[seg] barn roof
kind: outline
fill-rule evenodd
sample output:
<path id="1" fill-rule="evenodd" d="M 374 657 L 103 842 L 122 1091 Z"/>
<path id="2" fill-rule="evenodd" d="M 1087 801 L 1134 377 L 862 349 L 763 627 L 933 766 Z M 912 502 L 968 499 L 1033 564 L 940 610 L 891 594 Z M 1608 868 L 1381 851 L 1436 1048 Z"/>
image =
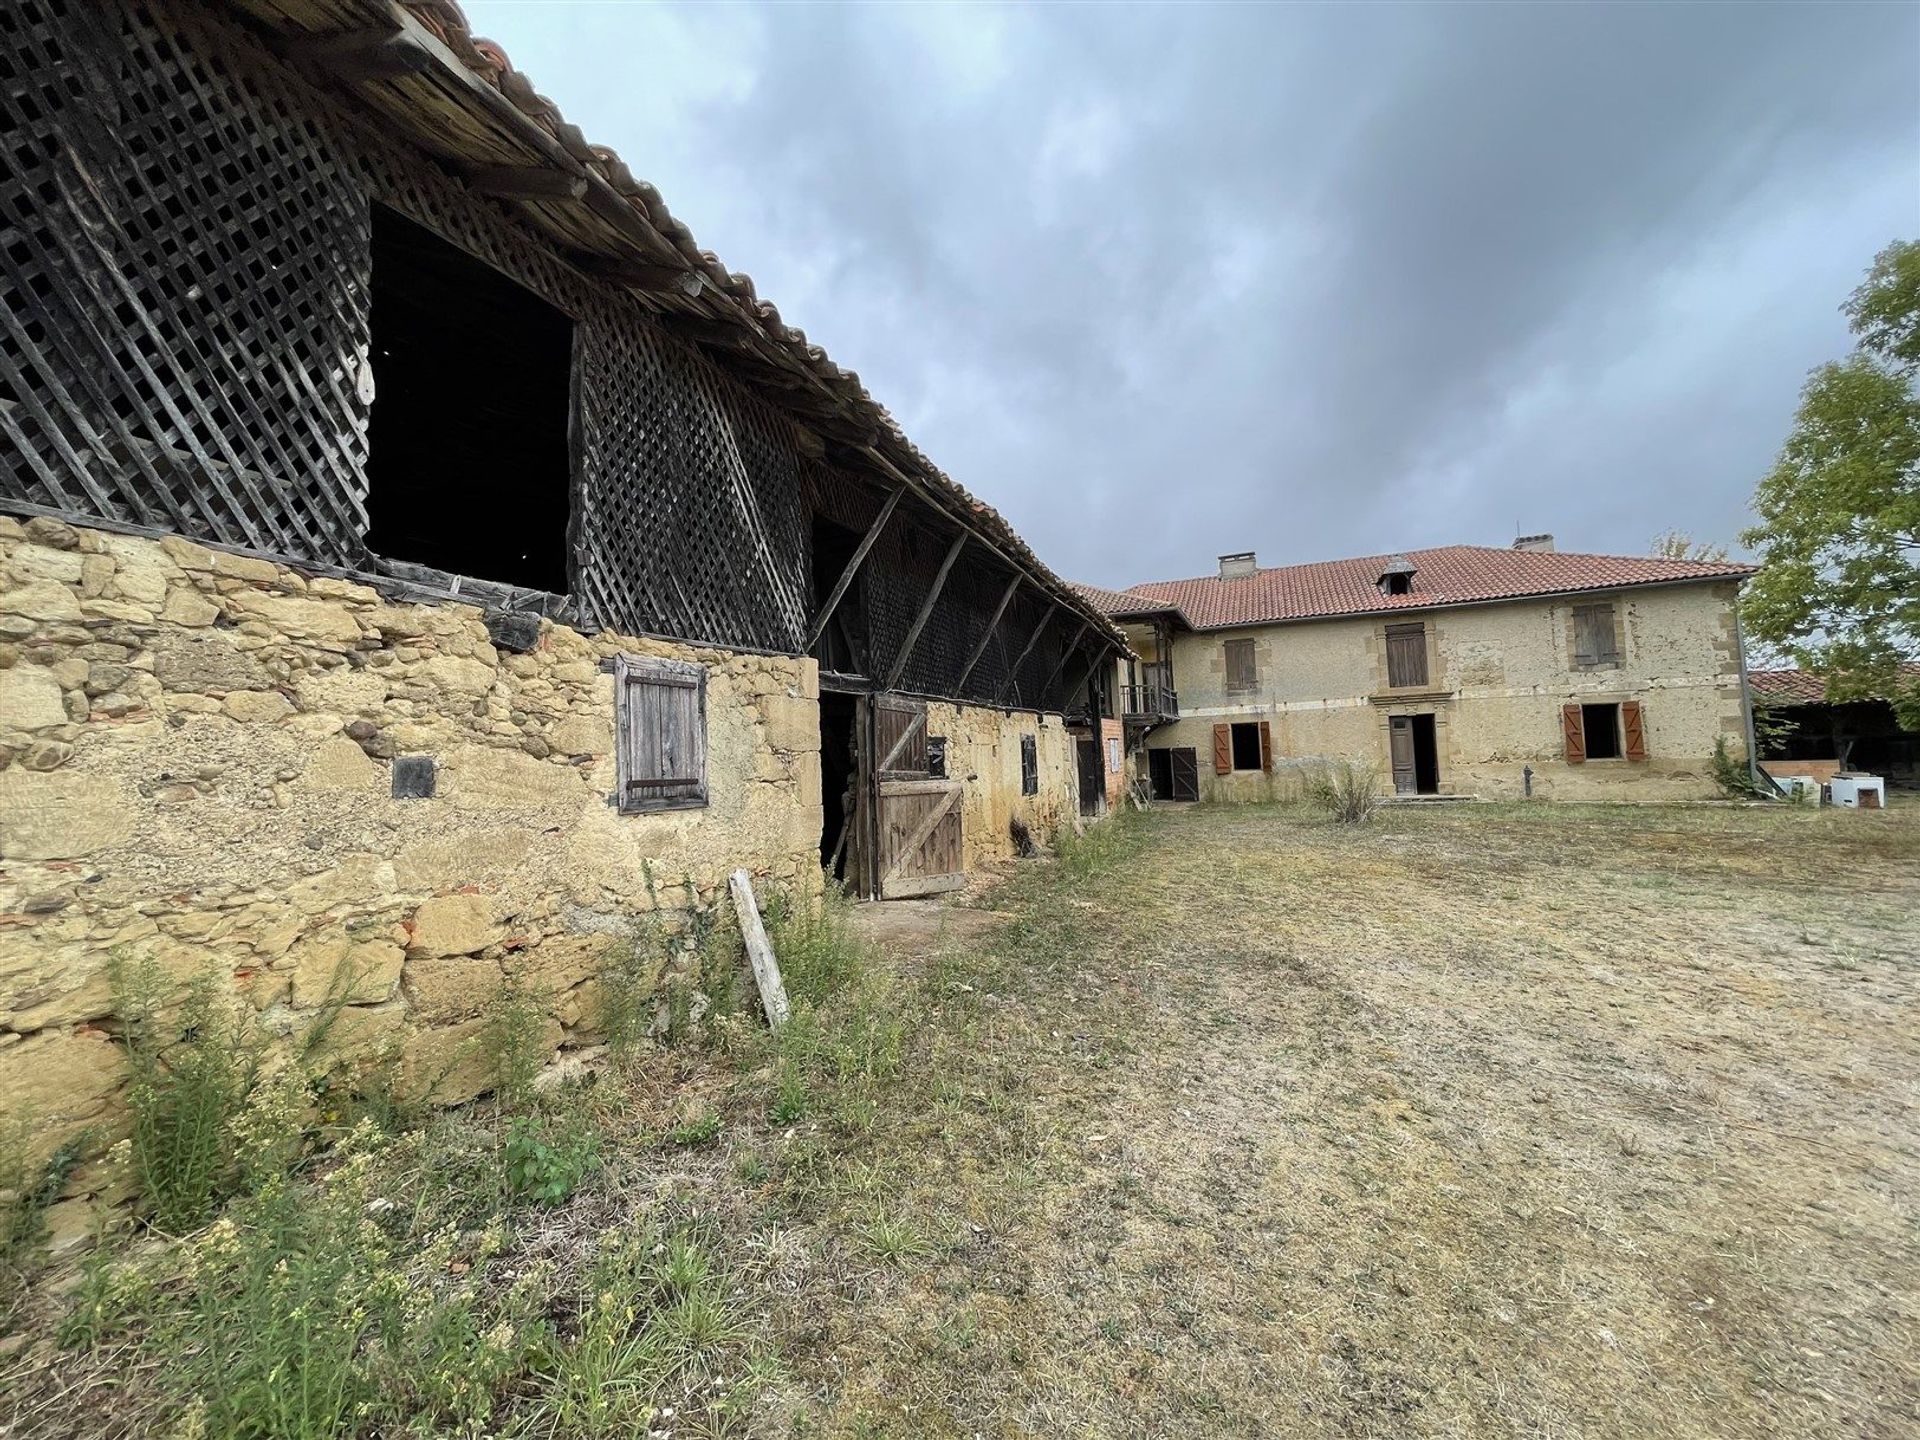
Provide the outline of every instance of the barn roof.
<path id="1" fill-rule="evenodd" d="M 1400 553 L 1261 569 L 1232 579 L 1213 576 L 1138 584 L 1120 592 L 1081 586 L 1081 593 L 1110 617 L 1120 619 L 1173 609 L 1195 630 L 1407 611 L 1552 595 L 1744 578 L 1757 568 L 1745 564 L 1468 546 L 1448 546 L 1403 552 L 1414 573 L 1410 594 L 1386 595 L 1377 583 L 1391 561 L 1403 558 Z"/>
<path id="2" fill-rule="evenodd" d="M 678 335 L 821 439 L 826 460 L 893 484 L 905 484 L 927 503 L 975 534 L 1052 598 L 1122 644 L 1103 616 L 1042 562 L 1000 514 L 950 478 L 916 447 L 853 372 L 841 367 L 757 293 L 750 275 L 728 269 L 671 212 L 655 187 L 635 176 L 613 150 L 591 143 L 492 41 L 476 36 L 454 0 L 226 0 L 270 34 L 271 43 L 287 59 L 350 91 L 419 149 L 489 193 L 503 197 L 582 273 L 633 291 Z"/>

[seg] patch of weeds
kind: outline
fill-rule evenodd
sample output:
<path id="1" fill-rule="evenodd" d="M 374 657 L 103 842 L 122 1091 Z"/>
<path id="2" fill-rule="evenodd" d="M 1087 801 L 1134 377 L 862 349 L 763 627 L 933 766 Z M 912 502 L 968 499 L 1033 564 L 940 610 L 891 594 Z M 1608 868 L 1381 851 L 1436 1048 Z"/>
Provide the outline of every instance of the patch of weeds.
<path id="1" fill-rule="evenodd" d="M 1378 791 L 1380 775 L 1376 767 L 1348 761 L 1337 761 L 1318 766 L 1305 776 L 1302 793 L 1308 804 L 1338 823 L 1355 824 L 1369 821 L 1383 803 Z"/>
<path id="2" fill-rule="evenodd" d="M 523 1106 L 533 1097 L 533 1082 L 549 1057 L 543 1044 L 545 1016 L 540 1006 L 515 978 L 505 979 L 488 1009 L 485 1035 L 489 1053 L 493 1056 L 495 1094 L 504 1106 Z"/>
<path id="3" fill-rule="evenodd" d="M 810 1093 L 805 1075 L 798 1067 L 783 1061 L 776 1066 L 776 1087 L 774 1097 L 767 1109 L 767 1117 L 770 1124 L 780 1126 L 791 1125 L 805 1116 L 809 1107 Z"/>
<path id="4" fill-rule="evenodd" d="M 19 1114 L 0 1127 L 0 1300 L 8 1299 L 14 1284 L 45 1235 L 45 1212 L 52 1206 L 85 1151 L 88 1136 L 85 1132 L 69 1138 L 36 1164 L 28 1160 L 35 1117 Z"/>
<path id="5" fill-rule="evenodd" d="M 120 1017 L 129 1078 L 127 1097 L 132 1116 L 132 1150 L 137 1184 L 154 1223 L 165 1232 L 181 1234 L 208 1220 L 219 1200 L 233 1191 L 239 1171 L 232 1125 L 258 1074 L 260 1049 L 240 1002 L 213 972 L 199 972 L 186 983 L 177 1008 L 165 1009 L 169 988 L 163 973 L 150 959 L 133 964 L 115 955 L 108 969 L 116 1014 Z"/>
<path id="6" fill-rule="evenodd" d="M 867 945 L 852 926 L 852 902 L 841 887 L 829 886 L 816 902 L 781 891 L 768 898 L 763 919 L 791 1002 L 797 1005 L 818 1005 L 850 988 L 869 969 Z"/>
<path id="7" fill-rule="evenodd" d="M 862 1249 L 868 1254 L 886 1263 L 904 1266 L 912 1261 L 930 1258 L 940 1253 L 941 1247 L 918 1228 L 910 1218 L 902 1213 L 879 1205 L 870 1221 L 855 1227 L 855 1235 Z"/>
<path id="8" fill-rule="evenodd" d="M 570 1198 L 595 1165 L 597 1158 L 597 1137 L 578 1123 L 559 1126 L 557 1133 L 533 1116 L 520 1116 L 510 1122 L 504 1152 L 508 1186 L 515 1197 L 548 1207 L 559 1205 Z"/>
<path id="9" fill-rule="evenodd" d="M 611 946 L 598 977 L 599 1024 L 615 1063 L 628 1063 L 648 1046 L 657 990 L 667 959 L 667 938 L 655 922 L 632 936 Z"/>
<path id="10" fill-rule="evenodd" d="M 606 1236 L 585 1281 L 588 1299 L 571 1335 L 550 1334 L 534 1361 L 541 1386 L 530 1413 L 528 1431 L 539 1436 L 595 1437 L 640 1434 L 660 1413 L 656 1400 L 668 1384 L 717 1369 L 721 1350 L 741 1340 L 745 1331 L 728 1298 L 725 1274 L 692 1236 L 680 1232 L 651 1243 L 651 1236 Z"/>
<path id="11" fill-rule="evenodd" d="M 692 1148 L 711 1143 L 723 1129 L 723 1119 L 717 1111 L 709 1109 L 680 1121 L 662 1137 L 666 1144 L 682 1148 Z"/>

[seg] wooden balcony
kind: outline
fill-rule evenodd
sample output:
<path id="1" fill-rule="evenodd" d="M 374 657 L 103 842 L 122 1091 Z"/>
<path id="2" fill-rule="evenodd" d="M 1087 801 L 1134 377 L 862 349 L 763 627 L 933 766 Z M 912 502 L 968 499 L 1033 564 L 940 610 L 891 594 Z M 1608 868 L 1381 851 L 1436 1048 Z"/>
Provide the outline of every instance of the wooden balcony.
<path id="1" fill-rule="evenodd" d="M 1177 694 L 1171 687 L 1156 683 L 1121 685 L 1122 712 L 1126 720 L 1156 723 L 1177 718 L 1179 714 Z"/>

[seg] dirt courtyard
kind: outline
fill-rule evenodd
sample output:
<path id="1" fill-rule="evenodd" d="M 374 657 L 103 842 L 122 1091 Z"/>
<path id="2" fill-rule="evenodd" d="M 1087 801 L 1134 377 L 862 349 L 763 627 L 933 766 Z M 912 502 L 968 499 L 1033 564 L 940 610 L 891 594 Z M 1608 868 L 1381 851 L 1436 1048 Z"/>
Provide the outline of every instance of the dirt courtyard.
<path id="1" fill-rule="evenodd" d="M 923 960 L 969 1001 L 952 1054 L 972 1056 L 958 1105 L 986 1112 L 980 1128 L 902 1126 L 880 1145 L 911 1168 L 921 1209 L 958 1216 L 959 1247 L 823 1313 L 814 1338 L 837 1370 L 826 1433 L 1016 1433 L 1123 1435 L 1895 1436 L 1920 1433 L 1920 1251 L 1914 1215 L 1920 1133 L 1920 813 L 1479 806 L 1389 810 L 1368 827 L 1340 827 L 1269 807 L 1155 812 L 1050 877 L 985 897 L 1003 918 L 985 949 L 972 923 Z"/>

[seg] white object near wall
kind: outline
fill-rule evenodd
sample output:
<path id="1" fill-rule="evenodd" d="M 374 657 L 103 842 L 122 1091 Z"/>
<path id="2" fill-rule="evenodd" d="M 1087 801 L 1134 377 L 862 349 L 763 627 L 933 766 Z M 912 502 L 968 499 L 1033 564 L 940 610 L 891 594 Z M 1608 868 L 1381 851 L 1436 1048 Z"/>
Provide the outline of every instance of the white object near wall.
<path id="1" fill-rule="evenodd" d="M 1828 782 L 1833 805 L 1846 808 L 1867 809 L 1885 809 L 1885 783 L 1883 777 L 1860 775 L 1838 775 Z"/>

